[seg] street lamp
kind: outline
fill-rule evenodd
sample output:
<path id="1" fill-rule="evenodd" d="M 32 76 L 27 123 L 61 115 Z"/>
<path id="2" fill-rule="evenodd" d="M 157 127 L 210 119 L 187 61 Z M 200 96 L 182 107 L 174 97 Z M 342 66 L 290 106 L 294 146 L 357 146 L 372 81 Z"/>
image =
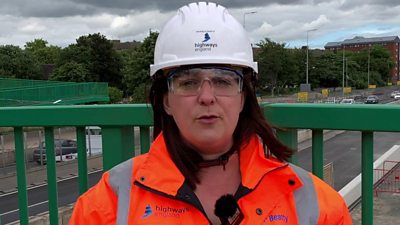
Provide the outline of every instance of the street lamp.
<path id="1" fill-rule="evenodd" d="M 256 11 L 250 11 L 252 12 L 247 12 L 243 13 L 243 27 L 245 30 L 245 21 L 246 15 L 250 14 L 254 14 L 258 12 Z"/>
<path id="2" fill-rule="evenodd" d="M 368 79 L 367 83 L 368 87 L 366 88 L 369 88 L 370 80 L 370 49 L 371 45 L 369 43 L 368 47 L 369 45 L 368 50 L 368 64 L 367 79 Z"/>
<path id="3" fill-rule="evenodd" d="M 344 97 L 344 90 L 345 84 L 344 84 L 345 68 L 345 46 L 346 45 L 342 44 L 343 60 L 342 76 L 342 94 Z"/>
<path id="4" fill-rule="evenodd" d="M 312 30 L 307 30 L 307 44 L 306 48 L 307 46 L 306 55 L 307 53 L 306 60 L 306 84 L 308 84 L 308 75 L 309 71 L 308 73 L 309 69 L 309 58 L 308 54 L 309 56 L 308 49 L 309 49 L 308 42 L 309 32 L 315 31 L 318 29 L 310 29 Z"/>

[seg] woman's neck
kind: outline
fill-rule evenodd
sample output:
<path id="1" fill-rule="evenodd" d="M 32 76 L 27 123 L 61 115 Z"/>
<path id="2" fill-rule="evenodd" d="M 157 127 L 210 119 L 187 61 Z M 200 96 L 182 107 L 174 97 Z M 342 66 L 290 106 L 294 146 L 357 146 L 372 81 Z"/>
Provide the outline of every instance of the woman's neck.
<path id="1" fill-rule="evenodd" d="M 215 203 L 217 199 L 226 194 L 230 194 L 234 195 L 238 188 L 241 182 L 240 166 L 238 153 L 233 153 L 230 157 L 229 161 L 223 166 L 215 166 L 200 168 L 199 175 L 200 183 L 196 185 L 196 189 L 195 192 L 201 203 L 207 215 L 214 225 L 220 223 L 218 219 L 214 214 Z"/>

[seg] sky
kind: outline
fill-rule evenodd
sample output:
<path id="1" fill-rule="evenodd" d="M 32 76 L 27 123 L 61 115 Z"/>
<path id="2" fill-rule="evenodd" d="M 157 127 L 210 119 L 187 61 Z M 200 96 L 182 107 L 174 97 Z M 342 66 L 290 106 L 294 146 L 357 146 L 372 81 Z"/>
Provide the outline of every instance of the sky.
<path id="1" fill-rule="evenodd" d="M 122 42 L 133 41 L 141 41 L 148 36 L 149 31 L 160 31 L 165 23 L 175 14 L 178 8 L 193 1 L 177 0 L 0 0 L 0 45 L 16 45 L 23 48 L 26 43 L 40 38 L 47 41 L 51 45 L 65 47 L 76 42 L 77 37 L 95 33 L 101 33 L 111 40 L 117 39 Z M 293 48 L 307 45 L 307 33 L 309 47 L 323 49 L 327 42 L 341 41 L 357 36 L 370 37 L 393 36 L 400 36 L 400 0 L 215 0 L 214 2 L 226 7 L 229 11 L 240 23 L 244 24 L 252 43 L 255 44 L 267 38 L 279 43 L 286 43 L 287 47 Z"/>

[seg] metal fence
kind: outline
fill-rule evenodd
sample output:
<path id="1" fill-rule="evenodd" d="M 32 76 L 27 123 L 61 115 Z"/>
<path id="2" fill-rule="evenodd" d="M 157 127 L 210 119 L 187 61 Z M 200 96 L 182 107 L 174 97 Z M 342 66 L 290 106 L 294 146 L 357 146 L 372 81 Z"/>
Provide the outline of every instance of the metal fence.
<path id="1" fill-rule="evenodd" d="M 382 169 L 374 169 L 374 175 L 375 177 L 378 181 L 376 185 L 375 186 L 374 191 L 377 197 L 379 192 L 398 193 L 400 193 L 400 161 L 385 161 Z"/>
<path id="2" fill-rule="evenodd" d="M 0 107 L 9 106 L 43 105 L 52 105 L 56 104 L 60 105 L 71 104 L 79 104 L 81 103 L 103 101 L 105 102 L 109 101 L 108 90 L 108 84 L 101 82 L 87 82 L 81 83 L 52 81 L 36 80 L 10 79 L 0 78 Z"/>

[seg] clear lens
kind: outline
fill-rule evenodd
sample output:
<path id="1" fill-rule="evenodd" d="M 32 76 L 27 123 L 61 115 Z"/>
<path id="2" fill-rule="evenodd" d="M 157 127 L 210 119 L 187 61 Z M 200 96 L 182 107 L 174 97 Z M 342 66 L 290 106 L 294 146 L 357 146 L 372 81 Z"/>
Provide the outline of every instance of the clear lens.
<path id="1" fill-rule="evenodd" d="M 205 81 L 206 82 L 209 82 L 213 89 L 215 95 L 220 96 L 233 96 L 241 93 L 242 87 L 242 78 L 243 76 L 241 72 L 233 69 L 227 68 L 216 68 L 213 67 L 209 68 L 198 68 L 180 69 L 174 70 L 169 73 L 168 84 L 169 91 L 173 93 L 178 95 L 193 96 L 198 94 Z"/>

